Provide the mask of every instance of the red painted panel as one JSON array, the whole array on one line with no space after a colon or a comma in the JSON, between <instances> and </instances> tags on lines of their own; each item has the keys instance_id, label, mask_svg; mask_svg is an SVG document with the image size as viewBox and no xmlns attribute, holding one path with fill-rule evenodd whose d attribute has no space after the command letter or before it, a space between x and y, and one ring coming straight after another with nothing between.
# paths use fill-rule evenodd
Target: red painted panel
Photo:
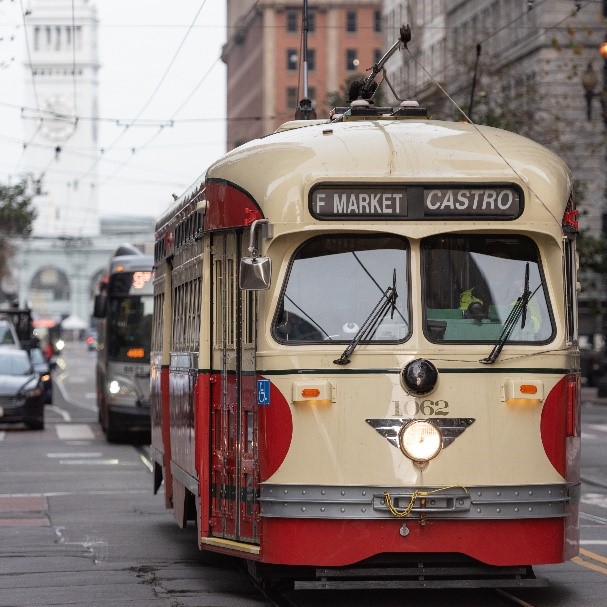
<instances>
[{"instance_id":1,"label":"red painted panel","mask_svg":"<svg viewBox=\"0 0 607 607\"><path fill-rule=\"evenodd\" d=\"M565 376L559 381L546 397L542 412L541 421L541 435L543 446L547 456L554 467L564 478L566 475L566 442L567 398L567 377Z\"/></svg>"},{"instance_id":2,"label":"red painted panel","mask_svg":"<svg viewBox=\"0 0 607 607\"><path fill-rule=\"evenodd\" d=\"M208 206L204 221L204 229L207 231L228 228L249 226L254 220L263 218L263 214L251 196L235 186L223 181L211 181L206 184L204 191Z\"/></svg>"},{"instance_id":3,"label":"red painted panel","mask_svg":"<svg viewBox=\"0 0 607 607\"><path fill-rule=\"evenodd\" d=\"M173 508L172 481L172 476L170 464L171 456L170 421L170 407L169 368L164 366L161 368L161 386L162 410L161 414L162 422L162 439L164 448L163 457L165 496L165 508Z\"/></svg>"},{"instance_id":4,"label":"red painted panel","mask_svg":"<svg viewBox=\"0 0 607 607\"><path fill-rule=\"evenodd\" d=\"M291 444L293 429L293 422L290 407L284 395L271 382L270 397L270 405L258 407L259 439L259 458L260 482L264 482L277 470L284 460Z\"/></svg>"},{"instance_id":5,"label":"red painted panel","mask_svg":"<svg viewBox=\"0 0 607 607\"><path fill-rule=\"evenodd\" d=\"M404 537L399 533L404 520L368 521L305 520L277 519L262 519L262 545L261 560L270 563L280 563L288 565L339 566L350 565L377 554L386 553L461 553L490 565L503 566L544 564L563 562L564 548L564 519L513 520L503 521L429 521L424 525L414 520L407 520L409 534Z\"/></svg>"},{"instance_id":6,"label":"red painted panel","mask_svg":"<svg viewBox=\"0 0 607 607\"><path fill-rule=\"evenodd\" d=\"M195 417L195 462L200 485L200 509L199 532L201 537L207 537L209 533L210 507L210 412L210 374L201 372L197 377L195 389L195 401L194 405Z\"/></svg>"}]
</instances>

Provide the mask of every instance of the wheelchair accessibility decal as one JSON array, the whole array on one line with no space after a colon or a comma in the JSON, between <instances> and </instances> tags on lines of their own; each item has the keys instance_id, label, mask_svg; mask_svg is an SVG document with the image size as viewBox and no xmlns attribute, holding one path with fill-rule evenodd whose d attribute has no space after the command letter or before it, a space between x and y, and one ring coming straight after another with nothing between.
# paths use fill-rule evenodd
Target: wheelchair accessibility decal
<instances>
[{"instance_id":1,"label":"wheelchair accessibility decal","mask_svg":"<svg viewBox=\"0 0 607 607\"><path fill-rule=\"evenodd\" d=\"M261 406L266 406L270 405L270 380L266 379L257 379L257 404Z\"/></svg>"}]
</instances>

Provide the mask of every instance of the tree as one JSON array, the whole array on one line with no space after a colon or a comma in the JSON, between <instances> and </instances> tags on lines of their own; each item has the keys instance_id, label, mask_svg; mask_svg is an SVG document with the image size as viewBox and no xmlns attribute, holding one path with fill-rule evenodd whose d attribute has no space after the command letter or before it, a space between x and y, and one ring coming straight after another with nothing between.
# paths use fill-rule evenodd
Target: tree
<instances>
[{"instance_id":1,"label":"tree","mask_svg":"<svg viewBox=\"0 0 607 607\"><path fill-rule=\"evenodd\" d=\"M34 195L40 192L41 179L36 179L31 175L25 175L15 184L0 184L0 278L7 274L8 260L14 252L11 239L17 237L26 237L31 234L36 213L32 200Z\"/></svg>"}]
</instances>

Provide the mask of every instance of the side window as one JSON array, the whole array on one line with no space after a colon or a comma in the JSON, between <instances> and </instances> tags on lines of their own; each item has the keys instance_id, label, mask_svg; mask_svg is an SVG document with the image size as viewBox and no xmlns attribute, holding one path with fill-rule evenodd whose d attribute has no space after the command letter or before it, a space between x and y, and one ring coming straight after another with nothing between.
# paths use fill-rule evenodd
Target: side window
<instances>
[{"instance_id":1,"label":"side window","mask_svg":"<svg viewBox=\"0 0 607 607\"><path fill-rule=\"evenodd\" d=\"M565 238L564 243L564 269L565 301L567 342L572 342L576 340L578 336L578 332L577 321L578 317L577 302L577 254L575 246L575 240L569 238Z\"/></svg>"}]
</instances>

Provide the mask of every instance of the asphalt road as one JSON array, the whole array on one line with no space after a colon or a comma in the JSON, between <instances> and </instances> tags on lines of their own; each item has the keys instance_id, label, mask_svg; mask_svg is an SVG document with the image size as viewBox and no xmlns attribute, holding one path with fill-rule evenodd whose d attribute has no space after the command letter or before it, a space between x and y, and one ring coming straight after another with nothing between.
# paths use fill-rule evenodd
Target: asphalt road
<instances>
[{"instance_id":1,"label":"asphalt road","mask_svg":"<svg viewBox=\"0 0 607 607\"><path fill-rule=\"evenodd\" d=\"M147 444L107 444L98 424L94 390L95 353L87 351L84 343L70 344L55 373L55 402L46 409L46 429L40 432L0 427L0 607L78 606L118 607L259 606L271 604L243 573L237 560L197 550L194 526L180 530L164 507L163 496L153 494ZM491 591L469 590L429 591L332 591L308 591L291 595L292 604L307 607L410 605L450 607L480 605L488 607L513 604L541 607L593 607L606 604L607 586L607 399L597 399L595 390L583 390L583 489L580 518L582 545L581 556L564 565L536 567L534 572L550 584L544 589L510 591L520 602Z\"/></svg>"}]
</instances>

